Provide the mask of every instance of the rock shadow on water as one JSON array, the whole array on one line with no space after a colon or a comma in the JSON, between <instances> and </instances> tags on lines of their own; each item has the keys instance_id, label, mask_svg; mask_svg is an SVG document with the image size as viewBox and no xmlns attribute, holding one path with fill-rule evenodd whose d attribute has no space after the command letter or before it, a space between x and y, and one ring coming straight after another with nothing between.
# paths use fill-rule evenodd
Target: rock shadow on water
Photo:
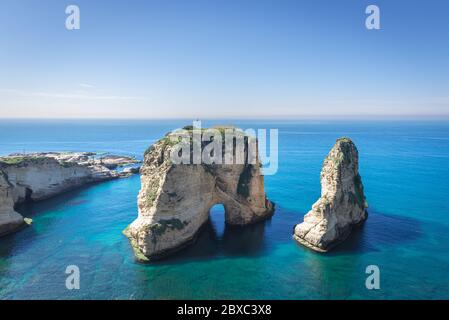
<instances>
[{"instance_id":1,"label":"rock shadow on water","mask_svg":"<svg viewBox=\"0 0 449 320\"><path fill-rule=\"evenodd\" d=\"M263 255L266 248L265 239L265 228L270 219L264 220L251 225L243 226L232 226L225 224L223 235L220 237L210 217L198 233L196 240L191 244L175 253L149 263L152 265L162 265L179 264L225 257L229 258L236 257L253 257Z\"/></svg>"},{"instance_id":2,"label":"rock shadow on water","mask_svg":"<svg viewBox=\"0 0 449 320\"><path fill-rule=\"evenodd\" d=\"M362 226L355 228L348 238L325 255L330 257L339 255L356 254L380 251L382 247L401 246L416 240L422 237L422 229L420 220L409 217L379 213L374 211L370 211L368 218Z\"/></svg>"}]
</instances>

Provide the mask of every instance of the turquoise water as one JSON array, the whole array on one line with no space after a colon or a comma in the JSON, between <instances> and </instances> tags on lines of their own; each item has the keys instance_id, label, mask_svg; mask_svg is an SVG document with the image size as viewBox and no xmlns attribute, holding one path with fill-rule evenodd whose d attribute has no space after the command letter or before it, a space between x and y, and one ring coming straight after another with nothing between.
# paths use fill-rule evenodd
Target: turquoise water
<instances>
[{"instance_id":1,"label":"turquoise water","mask_svg":"<svg viewBox=\"0 0 449 320\"><path fill-rule=\"evenodd\" d=\"M149 265L135 263L128 241L120 232L137 216L136 197L141 184L138 176L100 184L65 194L52 199L18 208L24 215L34 218L33 226L0 240L0 299L7 299L232 299L397 299L449 298L449 186L449 122L330 122L318 121L296 122L267 122L220 121L227 124L231 122L244 128L279 128L280 164L277 175L266 177L266 190L270 199L276 202L277 210L272 219L243 229L228 228L224 225L223 208L213 207L211 221L194 245L168 259ZM369 217L364 227L334 251L325 255L312 252L296 244L291 238L292 229L320 195L319 175L322 162L336 138L342 136L352 137L360 152L360 168L369 204ZM185 125L189 121L117 121L101 122L89 121L67 122L2 121L0 125L0 154L22 151L58 150L101 151L140 156L150 143L171 129ZM372 264L380 266L381 289L372 291L365 289L365 268ZM65 267L76 264L81 270L81 289L69 291L65 287Z\"/></svg>"}]
</instances>

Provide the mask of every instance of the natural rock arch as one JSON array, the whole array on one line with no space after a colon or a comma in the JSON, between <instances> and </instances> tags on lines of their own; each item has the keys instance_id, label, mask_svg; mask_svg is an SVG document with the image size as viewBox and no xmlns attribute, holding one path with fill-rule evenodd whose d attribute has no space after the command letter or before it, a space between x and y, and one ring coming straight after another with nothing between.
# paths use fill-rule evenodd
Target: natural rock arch
<instances>
[{"instance_id":1,"label":"natural rock arch","mask_svg":"<svg viewBox=\"0 0 449 320\"><path fill-rule=\"evenodd\" d=\"M209 211L214 205L222 204L225 210L225 219L227 225L247 225L269 217L273 213L274 205L266 198L264 188L264 180L258 160L255 164L246 162L242 164L173 164L170 157L173 146L166 136L153 145L145 155L144 164L141 169L141 188L138 198L138 205L139 213L138 218L123 232L129 238L137 258L144 261L158 258L179 249L192 242L201 228L209 220Z\"/></svg>"}]
</instances>

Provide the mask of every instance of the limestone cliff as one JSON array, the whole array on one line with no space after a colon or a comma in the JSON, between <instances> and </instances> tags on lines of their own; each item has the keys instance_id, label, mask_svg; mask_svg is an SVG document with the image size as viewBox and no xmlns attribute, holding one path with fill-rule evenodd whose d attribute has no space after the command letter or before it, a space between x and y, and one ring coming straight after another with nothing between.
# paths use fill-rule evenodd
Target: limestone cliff
<instances>
[{"instance_id":1,"label":"limestone cliff","mask_svg":"<svg viewBox=\"0 0 449 320\"><path fill-rule=\"evenodd\" d=\"M13 210L15 205L26 201L37 201L49 198L66 191L88 184L122 177L131 174L130 172L122 173L108 169L102 162L106 162L109 166L115 166L127 164L135 164L137 160L127 157L106 156L95 159L95 153L37 153L24 155L13 155L5 157L0 157L0 236L13 231L22 225L24 221L23 217Z\"/></svg>"},{"instance_id":2,"label":"limestone cliff","mask_svg":"<svg viewBox=\"0 0 449 320\"><path fill-rule=\"evenodd\" d=\"M245 161L239 164L173 164L170 155L174 147L169 139L170 133L151 147L145 155L144 163L141 169L141 188L138 198L138 217L124 232L130 240L137 258L141 260L151 260L165 255L190 243L196 236L200 229L209 219L209 210L216 204L223 204L225 211L225 219L227 224L234 225L247 225L268 217L273 213L274 206L266 197L264 189L264 178L261 174L260 164L258 158L254 164L249 163L247 150L250 137L245 136ZM203 144L201 150L207 149L207 144Z\"/></svg>"},{"instance_id":3,"label":"limestone cliff","mask_svg":"<svg viewBox=\"0 0 449 320\"><path fill-rule=\"evenodd\" d=\"M347 138L340 138L332 148L324 162L321 173L321 198L312 206L312 210L307 213L304 218L304 222L295 226L294 231L294 238L300 243L316 251L325 252L346 238L350 233L353 227L360 224L366 220L367 216L367 204L365 198L363 186L359 173L358 164L358 150L352 141Z\"/></svg>"},{"instance_id":4,"label":"limestone cliff","mask_svg":"<svg viewBox=\"0 0 449 320\"><path fill-rule=\"evenodd\" d=\"M24 221L21 215L14 211L14 202L12 192L13 186L9 182L4 172L0 171L0 236L9 233L9 232L18 228L22 225Z\"/></svg>"}]
</instances>

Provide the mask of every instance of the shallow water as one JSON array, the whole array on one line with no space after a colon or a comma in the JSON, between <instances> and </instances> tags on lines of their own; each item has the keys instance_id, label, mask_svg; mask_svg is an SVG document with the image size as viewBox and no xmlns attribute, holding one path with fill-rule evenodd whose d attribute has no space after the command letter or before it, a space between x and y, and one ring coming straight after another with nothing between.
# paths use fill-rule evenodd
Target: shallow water
<instances>
[{"instance_id":1,"label":"shallow water","mask_svg":"<svg viewBox=\"0 0 449 320\"><path fill-rule=\"evenodd\" d=\"M276 214L269 220L246 228L225 227L222 207L216 206L211 211L211 222L200 235L197 242L174 256L149 265L135 262L130 246L121 232L137 215L136 198L141 183L138 176L99 184L64 194L49 200L20 207L22 214L33 218L33 226L0 239L0 299L176 299L180 298L203 299L336 299L449 298L449 205L447 201L449 170L449 122L378 122L270 121L227 121L218 123L233 123L244 128L279 128L280 165L277 175L265 177L267 196L277 204ZM326 255L314 253L296 244L291 238L292 229L320 196L319 174L323 159L339 136L350 136L360 151L360 169L369 205L369 217L365 225L334 251ZM189 121L0 121L0 155L12 152L62 150L108 152L140 156L149 145L171 129L183 126ZM381 289L372 291L365 289L365 267L375 264L379 266L381 273ZM81 289L69 291L65 287L67 265L77 265L81 272Z\"/></svg>"}]
</instances>

